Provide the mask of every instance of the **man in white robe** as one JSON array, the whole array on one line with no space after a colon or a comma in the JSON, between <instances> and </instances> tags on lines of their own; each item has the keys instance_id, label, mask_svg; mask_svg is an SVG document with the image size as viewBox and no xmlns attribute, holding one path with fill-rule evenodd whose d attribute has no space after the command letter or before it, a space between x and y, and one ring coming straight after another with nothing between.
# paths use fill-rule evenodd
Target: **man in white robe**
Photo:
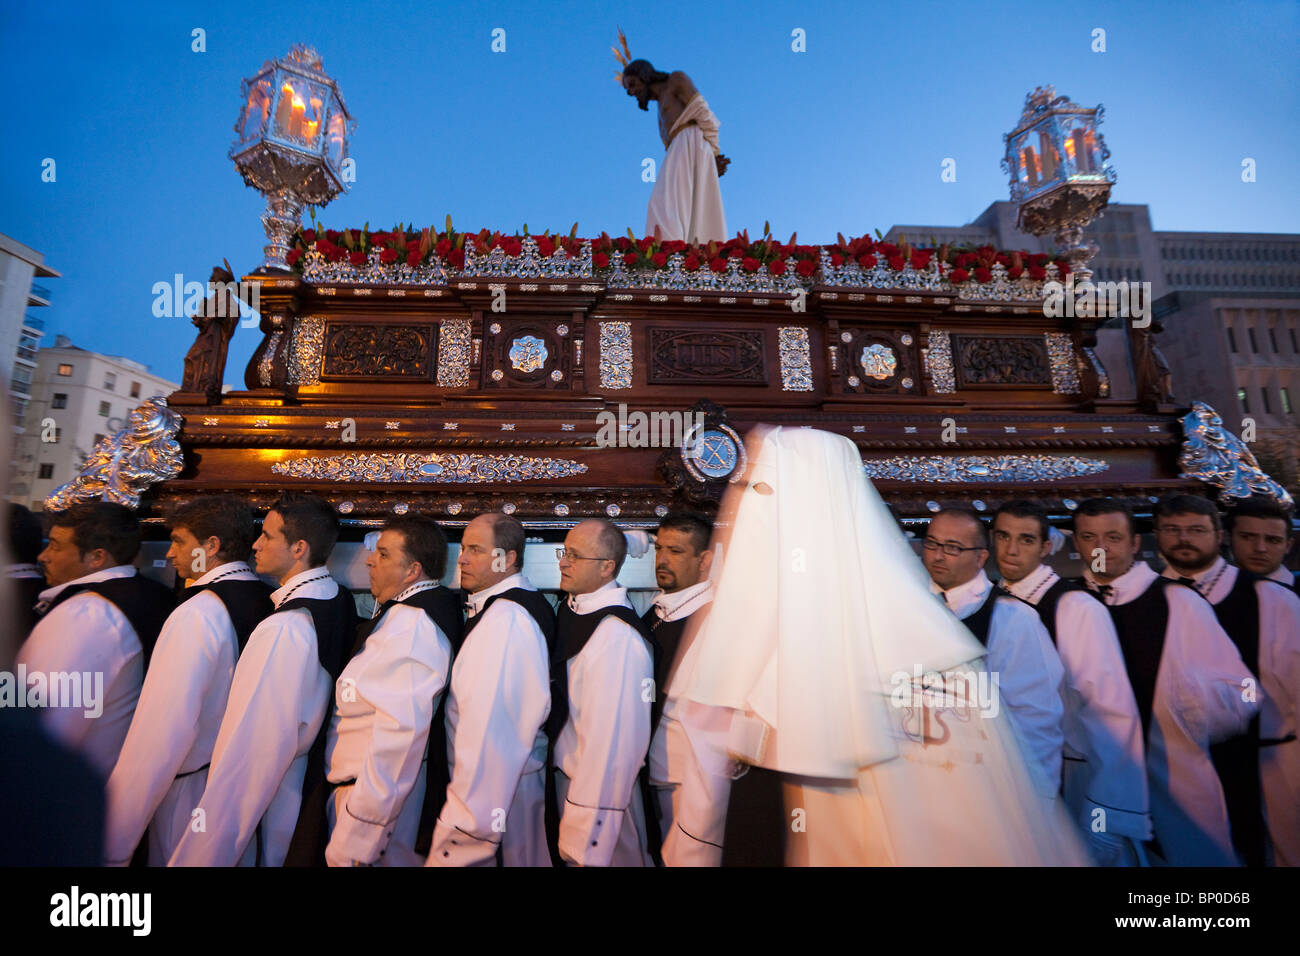
<instances>
[{"instance_id":1,"label":"man in white robe","mask_svg":"<svg viewBox=\"0 0 1300 956\"><path fill-rule=\"evenodd\" d=\"M428 753L431 725L446 685L452 658L451 634L459 638L461 626L459 599L439 583L446 568L447 539L434 520L425 516L406 515L388 520L366 562L376 608L373 618L359 627L352 655L335 684L335 702L326 739L325 762L327 777L333 788L327 807L330 835L324 858L329 866L379 865L410 866L424 862L415 852L427 780L443 776L429 773L429 761L446 761L445 753Z\"/></svg>"},{"instance_id":2,"label":"man in white robe","mask_svg":"<svg viewBox=\"0 0 1300 956\"><path fill-rule=\"evenodd\" d=\"M547 640L554 637L554 613L546 599L522 572L526 532L515 518L502 514L483 514L470 521L463 533L458 561L461 587L470 594L466 637L453 667L446 711L447 741L451 775L426 866L491 866L499 859L505 866L551 866L546 840L544 814L547 743L545 722L551 706Z\"/></svg>"},{"instance_id":3,"label":"man in white robe","mask_svg":"<svg viewBox=\"0 0 1300 956\"><path fill-rule=\"evenodd\" d=\"M191 822L191 812L200 802L239 651L259 619L271 612L270 588L260 581L245 562L256 534L252 511L234 496L203 496L179 508L172 518L168 556L180 580L187 581L187 592L161 631L126 740L107 786L106 865L127 867L140 840L148 827L148 861L150 866L165 866ZM231 611L240 616L238 628Z\"/></svg>"},{"instance_id":4,"label":"man in white robe","mask_svg":"<svg viewBox=\"0 0 1300 956\"><path fill-rule=\"evenodd\" d=\"M729 161L718 149L718 121L688 76L679 70L670 74L654 70L647 60L634 60L625 67L621 79L627 95L636 97L640 108L646 110L650 99L658 101L660 135L668 154L658 169L648 208L645 235L702 244L712 241L725 242L727 234L719 183Z\"/></svg>"},{"instance_id":5,"label":"man in white robe","mask_svg":"<svg viewBox=\"0 0 1300 956\"><path fill-rule=\"evenodd\" d=\"M192 812L193 820L168 863L173 866L282 866L286 860L302 808L308 757L325 719L335 677L341 669L356 615L351 595L332 578L325 566L338 536L338 517L326 502L306 495L285 493L268 512L254 546L257 571L281 581L271 598L276 610L256 627L237 663L201 801ZM340 607L351 603L353 618L328 633L318 633L313 613L299 599Z\"/></svg>"},{"instance_id":6,"label":"man in white robe","mask_svg":"<svg viewBox=\"0 0 1300 956\"><path fill-rule=\"evenodd\" d=\"M1018 599L997 592L983 569L989 555L986 527L974 512L955 508L939 511L930 521L921 556L931 580L931 589L987 649L986 664L989 674L997 676L999 692L1022 744L1042 771L1039 783L1046 797L1054 797L1059 789L1063 741L1062 665L1047 632L1033 609Z\"/></svg>"},{"instance_id":7,"label":"man in white robe","mask_svg":"<svg viewBox=\"0 0 1300 956\"><path fill-rule=\"evenodd\" d=\"M1178 866L1234 866L1235 860L1223 790L1208 752L1211 745L1244 732L1260 705L1247 693L1255 681L1208 603L1193 590L1177 583L1166 584L1147 563L1135 560L1141 545L1131 510L1114 499L1091 499L1081 502L1074 516L1074 538L1081 554L1095 556L1085 568L1084 579L1111 610L1139 710L1146 718L1146 761L1154 838L1165 861Z\"/></svg>"},{"instance_id":8,"label":"man in white robe","mask_svg":"<svg viewBox=\"0 0 1300 956\"><path fill-rule=\"evenodd\" d=\"M38 558L50 586L41 592L37 610L42 615L18 653L15 670L27 683L27 706L39 706L44 728L58 741L80 752L105 779L117 762L139 698L148 654L174 602L169 591L153 580L138 575L134 563L142 537L136 515L118 503L96 502L76 505L52 515L48 544Z\"/></svg>"},{"instance_id":9,"label":"man in white robe","mask_svg":"<svg viewBox=\"0 0 1300 956\"><path fill-rule=\"evenodd\" d=\"M753 767L776 772L782 785L785 815L772 818L767 838L787 841L786 863L817 865L1079 865L1087 859L1062 808L1034 784L1038 770L1023 751L997 693L968 666L985 651L930 591L928 576L877 493L862 473L861 455L850 440L818 430L757 427L748 437L748 471L729 493L717 526L731 528L714 604L698 637L696 659L683 681L683 698L733 710L731 750ZM931 673L964 681L967 694L929 696L918 686Z\"/></svg>"},{"instance_id":10,"label":"man in white robe","mask_svg":"<svg viewBox=\"0 0 1300 956\"><path fill-rule=\"evenodd\" d=\"M1300 598L1289 587L1251 574L1227 563L1220 555L1223 536L1216 507L1204 498L1177 496L1162 501L1156 510L1157 541L1167 565L1163 577L1187 581L1213 605L1220 623L1259 680L1259 719L1242 739L1228 741L1211 752L1225 790L1234 843L1245 865L1300 865L1300 744L1296 738L1296 702L1300 694ZM1272 525L1264 529L1264 536L1277 537L1288 516L1275 504ZM1263 519L1234 514L1234 531L1238 532ZM1253 771L1258 781L1247 783L1234 777ZM1249 504L1247 510L1262 511L1260 504Z\"/></svg>"},{"instance_id":11,"label":"man in white robe","mask_svg":"<svg viewBox=\"0 0 1300 956\"><path fill-rule=\"evenodd\" d=\"M1063 797L1071 814L1083 830L1095 862L1101 865L1138 865L1137 846L1151 837L1142 725L1112 618L1103 604L1079 582L1066 582L1044 561L1052 549L1050 529L1040 508L1031 501L1012 501L1001 506L995 514L991 535L1005 589L1037 610L1057 650L1065 672L1062 694L1064 705Z\"/></svg>"},{"instance_id":12,"label":"man in white robe","mask_svg":"<svg viewBox=\"0 0 1300 956\"><path fill-rule=\"evenodd\" d=\"M609 521L589 518L570 530L560 554L561 587L570 595L557 614L557 647L552 659L552 708L547 727L554 737L555 799L559 812L557 853L564 863L587 866L649 866L653 861L648 851L640 777L650 740L650 712L654 691L652 650L624 589L615 581L626 555L627 543L622 533Z\"/></svg>"}]
</instances>

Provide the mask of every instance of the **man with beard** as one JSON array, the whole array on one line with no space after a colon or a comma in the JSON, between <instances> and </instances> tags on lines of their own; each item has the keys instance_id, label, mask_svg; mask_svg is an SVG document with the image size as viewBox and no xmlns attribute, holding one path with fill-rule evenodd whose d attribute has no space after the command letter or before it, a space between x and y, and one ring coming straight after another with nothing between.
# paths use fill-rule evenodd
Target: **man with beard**
<instances>
[{"instance_id":1,"label":"man with beard","mask_svg":"<svg viewBox=\"0 0 1300 956\"><path fill-rule=\"evenodd\" d=\"M688 76L679 70L669 74L657 70L645 59L632 60L620 30L623 52L615 51L624 68L619 78L628 96L635 97L641 110L648 111L648 101L655 100L659 107L659 133L668 153L658 170L647 213L645 235L692 243L722 242L728 237L718 180L731 160L720 153L717 140L718 121Z\"/></svg>"},{"instance_id":2,"label":"man with beard","mask_svg":"<svg viewBox=\"0 0 1300 956\"><path fill-rule=\"evenodd\" d=\"M1192 586L1210 602L1221 626L1232 640L1263 692L1259 711L1244 735L1219 742L1210 750L1223 787L1235 849L1245 865L1300 865L1300 745L1296 739L1296 700L1300 685L1300 597L1285 587L1228 564L1220 554L1222 535L1217 508L1205 498L1180 495L1161 500L1155 511L1157 542L1168 565L1163 575Z\"/></svg>"},{"instance_id":3,"label":"man with beard","mask_svg":"<svg viewBox=\"0 0 1300 956\"><path fill-rule=\"evenodd\" d=\"M1224 522L1235 563L1244 570L1279 583L1295 591L1296 574L1282 564L1294 542L1290 513L1280 505L1270 499L1257 496L1239 501L1228 510Z\"/></svg>"},{"instance_id":4,"label":"man with beard","mask_svg":"<svg viewBox=\"0 0 1300 956\"><path fill-rule=\"evenodd\" d=\"M1092 556L1083 573L1088 586L1102 597L1114 620L1129 679L1144 726L1154 849L1172 866L1229 866L1235 863L1223 790L1208 754L1211 744L1243 733L1259 707L1246 692L1254 680L1208 603L1191 589L1161 577L1146 563L1136 560L1141 544L1133 514L1125 504L1114 499L1091 499L1081 502L1074 515L1074 536L1081 555Z\"/></svg>"},{"instance_id":5,"label":"man with beard","mask_svg":"<svg viewBox=\"0 0 1300 956\"><path fill-rule=\"evenodd\" d=\"M1080 582L1063 579L1044 561L1052 550L1050 527L1044 514L1034 502L1023 500L1004 503L995 513L991 535L1004 589L1037 611L1058 652L1066 676L1061 690L1064 703L1063 797L1072 816L1082 828L1098 865L1137 865L1135 846L1151 836L1141 722L1113 622L1104 605Z\"/></svg>"}]
</instances>

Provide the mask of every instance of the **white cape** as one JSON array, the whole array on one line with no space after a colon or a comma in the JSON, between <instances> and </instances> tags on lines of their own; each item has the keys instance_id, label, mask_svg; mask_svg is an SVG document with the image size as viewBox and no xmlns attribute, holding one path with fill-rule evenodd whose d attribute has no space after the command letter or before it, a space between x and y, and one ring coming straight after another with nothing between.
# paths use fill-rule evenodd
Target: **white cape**
<instances>
[{"instance_id":1,"label":"white cape","mask_svg":"<svg viewBox=\"0 0 1300 956\"><path fill-rule=\"evenodd\" d=\"M1033 785L1034 764L1024 757L994 686L978 695L983 709L950 706L913 691L913 674L981 671L984 650L929 590L927 575L884 503L864 475L857 448L845 437L813 430L759 426L748 436L748 473L729 494L718 522L727 553L711 613L701 628L689 673L677 675L684 698L734 710L732 750L747 762L786 774L787 811L803 810L803 830L796 828L788 850L789 862L823 864L982 865L1067 865L1086 861L1063 810Z\"/></svg>"}]
</instances>

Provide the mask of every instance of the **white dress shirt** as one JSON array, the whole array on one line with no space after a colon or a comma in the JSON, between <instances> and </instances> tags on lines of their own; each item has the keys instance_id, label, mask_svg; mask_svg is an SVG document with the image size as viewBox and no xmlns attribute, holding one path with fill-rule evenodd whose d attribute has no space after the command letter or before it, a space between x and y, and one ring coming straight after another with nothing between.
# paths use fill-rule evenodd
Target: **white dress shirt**
<instances>
[{"instance_id":1,"label":"white dress shirt","mask_svg":"<svg viewBox=\"0 0 1300 956\"><path fill-rule=\"evenodd\" d=\"M1300 596L1288 588L1260 581L1254 584L1259 603L1259 631L1260 737L1264 740L1282 740L1297 734L1297 701L1300 697ZM1260 768L1263 809L1275 864L1300 867L1300 741L1293 739L1288 742L1260 748ZM1240 570L1220 557L1209 568L1190 576L1211 604L1220 604L1234 588ZM1172 568L1165 569L1164 577L1179 577Z\"/></svg>"},{"instance_id":2,"label":"white dress shirt","mask_svg":"<svg viewBox=\"0 0 1300 956\"><path fill-rule=\"evenodd\" d=\"M47 704L42 712L43 727L61 742L77 750L107 779L121 752L140 693L144 670L142 645L132 625L117 606L95 593L83 592L70 597L39 620L17 655L16 666L26 673L29 700L34 676L45 686ZM41 591L40 601L53 601L66 587L136 576L135 566L120 564ZM54 700L75 680L81 700Z\"/></svg>"},{"instance_id":3,"label":"white dress shirt","mask_svg":"<svg viewBox=\"0 0 1300 956\"><path fill-rule=\"evenodd\" d=\"M159 635L129 731L107 787L106 863L126 867L147 826L149 830L149 865L165 866L191 822L191 812L200 800L234 672L239 640L227 609L218 595L207 591L180 603L167 619ZM189 585L197 588L214 580L256 581L257 577L242 560L220 564Z\"/></svg>"},{"instance_id":4,"label":"white dress shirt","mask_svg":"<svg viewBox=\"0 0 1300 956\"><path fill-rule=\"evenodd\" d=\"M544 821L546 738L544 725L550 710L549 662L545 636L529 612L512 600L497 600L484 612L487 599L511 589L537 590L522 573L517 573L468 596L470 620L483 616L468 632L453 667L446 713L448 757L451 773L445 803L436 823L427 866L495 865L498 846L506 866L551 866Z\"/></svg>"},{"instance_id":5,"label":"white dress shirt","mask_svg":"<svg viewBox=\"0 0 1300 956\"><path fill-rule=\"evenodd\" d=\"M1063 706L1061 694L1064 670L1049 635L1035 611L1016 598L997 594L989 628L986 663L990 675L997 675L1000 692L1020 742L1041 773L1035 780L1044 796L1055 796L1060 786L1063 739ZM942 594L946 604L963 621L979 608L993 586L982 568L971 580L945 591L932 580L929 585L934 593Z\"/></svg>"},{"instance_id":6,"label":"white dress shirt","mask_svg":"<svg viewBox=\"0 0 1300 956\"><path fill-rule=\"evenodd\" d=\"M1152 819L1155 835L1170 865L1234 866L1235 860L1222 788L1209 755L1209 745L1245 732L1259 704L1242 691L1254 681L1233 644L1218 623L1211 606L1189 588L1167 587L1168 621L1153 696L1146 755ZM1136 561L1128 571L1108 583L1112 590L1104 599L1108 605L1125 605L1143 594L1158 576L1144 561ZM1090 588L1098 584L1089 568L1083 572Z\"/></svg>"},{"instance_id":7,"label":"white dress shirt","mask_svg":"<svg viewBox=\"0 0 1300 956\"><path fill-rule=\"evenodd\" d=\"M313 619L305 607L267 616L255 629L237 663L225 711L216 740L206 786L194 820L178 844L169 865L199 866L257 865L258 831L261 835L262 866L282 866L298 819L308 753L325 717L332 687L329 673L320 665ZM291 576L270 598L277 609L292 597L326 600L336 597L340 586L321 566Z\"/></svg>"},{"instance_id":8,"label":"white dress shirt","mask_svg":"<svg viewBox=\"0 0 1300 956\"><path fill-rule=\"evenodd\" d=\"M1140 842L1151 838L1151 828L1141 720L1112 618L1093 593L1069 590L1059 599L1056 609L1056 648L1066 675L1061 689L1064 705L1064 796L1067 807L1086 832L1093 832L1098 819L1105 821L1105 831ZM1051 567L1041 563L1033 572L1007 586L1011 593L1035 606L1060 577Z\"/></svg>"},{"instance_id":9,"label":"white dress shirt","mask_svg":"<svg viewBox=\"0 0 1300 956\"><path fill-rule=\"evenodd\" d=\"M1294 588L1295 584L1295 573L1291 570L1283 565L1279 565L1275 570L1266 576L1270 580L1276 581L1289 588Z\"/></svg>"},{"instance_id":10,"label":"white dress shirt","mask_svg":"<svg viewBox=\"0 0 1300 956\"><path fill-rule=\"evenodd\" d=\"M637 779L650 741L650 694L653 690L653 661L650 647L631 625L609 616L600 623L582 650L567 662L569 716L555 744L557 796L562 801L559 834L559 854L570 863L582 865L642 866L652 862L646 848L642 802ZM570 608L580 615L613 605L631 608L625 588L612 581L595 591L569 598Z\"/></svg>"},{"instance_id":11,"label":"white dress shirt","mask_svg":"<svg viewBox=\"0 0 1300 956\"><path fill-rule=\"evenodd\" d=\"M390 607L335 683L335 701L326 743L325 764L328 781L337 785L329 805L331 832L325 858L330 865L374 864L409 865L419 862L414 855L424 795L427 767L424 762L432 719L447 682L452 653L449 639L421 608L398 603ZM441 586L435 581L420 581L401 591L395 601Z\"/></svg>"}]
</instances>

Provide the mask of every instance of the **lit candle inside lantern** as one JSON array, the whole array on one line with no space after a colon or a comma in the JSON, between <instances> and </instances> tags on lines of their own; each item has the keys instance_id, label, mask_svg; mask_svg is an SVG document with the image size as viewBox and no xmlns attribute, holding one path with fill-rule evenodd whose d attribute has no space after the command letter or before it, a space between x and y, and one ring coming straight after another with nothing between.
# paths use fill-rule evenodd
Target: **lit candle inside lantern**
<instances>
[{"instance_id":1,"label":"lit candle inside lantern","mask_svg":"<svg viewBox=\"0 0 1300 956\"><path fill-rule=\"evenodd\" d=\"M291 115L293 91L289 83L282 85L281 94L276 114L276 124L278 132L284 135L290 132L289 122Z\"/></svg>"},{"instance_id":2,"label":"lit candle inside lantern","mask_svg":"<svg viewBox=\"0 0 1300 956\"><path fill-rule=\"evenodd\" d=\"M296 94L292 100L292 112L289 129L290 135L296 138L301 138L303 135L304 124L305 104Z\"/></svg>"}]
</instances>

